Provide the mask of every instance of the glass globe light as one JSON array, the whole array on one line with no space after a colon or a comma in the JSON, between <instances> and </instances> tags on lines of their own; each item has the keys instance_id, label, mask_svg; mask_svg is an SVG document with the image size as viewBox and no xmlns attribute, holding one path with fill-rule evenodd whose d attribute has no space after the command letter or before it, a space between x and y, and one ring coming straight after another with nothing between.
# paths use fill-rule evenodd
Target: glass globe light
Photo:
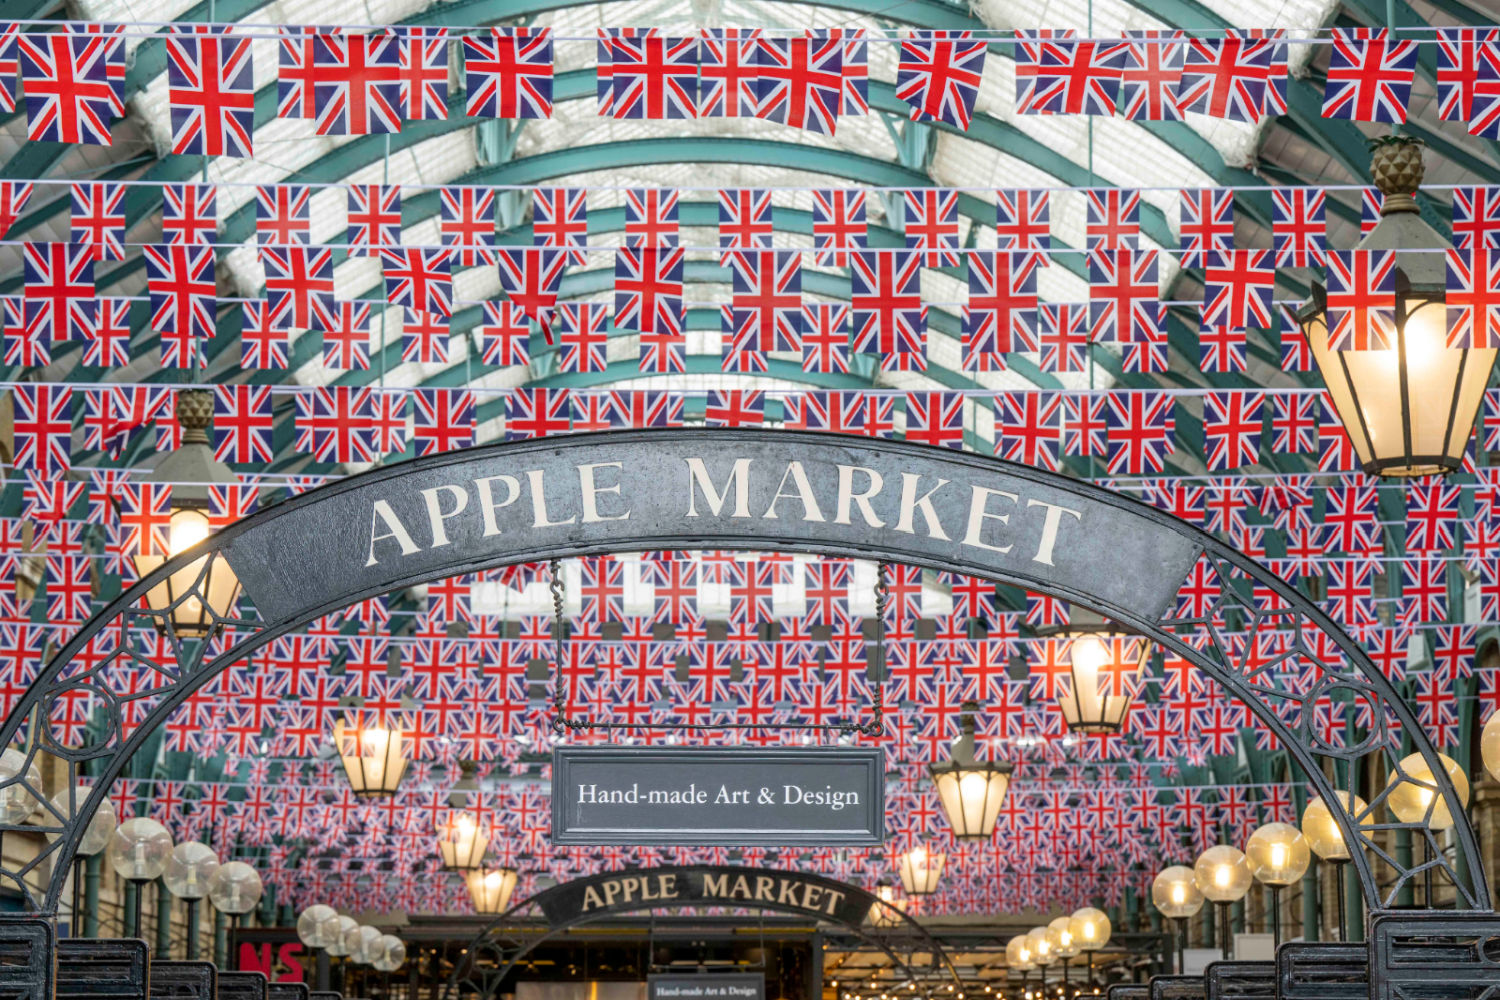
<instances>
[{"instance_id":1,"label":"glass globe light","mask_svg":"<svg viewBox=\"0 0 1500 1000\"><path fill-rule=\"evenodd\" d=\"M351 941L350 935L359 925L352 918L345 915L339 915L337 929L332 932L325 945L325 949L331 957L350 957L349 945Z\"/></svg>"},{"instance_id":2,"label":"glass globe light","mask_svg":"<svg viewBox=\"0 0 1500 1000\"><path fill-rule=\"evenodd\" d=\"M324 904L315 904L304 909L298 917L296 926L299 939L308 949L325 949L332 938L338 935L341 929L339 914L331 907Z\"/></svg>"},{"instance_id":3,"label":"glass globe light","mask_svg":"<svg viewBox=\"0 0 1500 1000\"><path fill-rule=\"evenodd\" d=\"M1025 935L1019 935L1010 939L1006 945L1006 963L1009 968L1014 969L1020 968L1021 961L1020 953L1024 945Z\"/></svg>"},{"instance_id":4,"label":"glass globe light","mask_svg":"<svg viewBox=\"0 0 1500 1000\"><path fill-rule=\"evenodd\" d=\"M113 831L105 853L113 870L124 879L136 882L145 882L153 880L162 874L173 846L172 836L163 825L147 817L135 817L120 823Z\"/></svg>"},{"instance_id":5,"label":"glass globe light","mask_svg":"<svg viewBox=\"0 0 1500 1000\"><path fill-rule=\"evenodd\" d=\"M1024 973L1036 967L1031 949L1029 934L1020 934L1014 940L1018 942L1016 967Z\"/></svg>"},{"instance_id":6,"label":"glass globe light","mask_svg":"<svg viewBox=\"0 0 1500 1000\"><path fill-rule=\"evenodd\" d=\"M390 934L382 934L375 943L371 963L377 971L386 972L393 972L406 961L406 947L400 938Z\"/></svg>"},{"instance_id":7,"label":"glass globe light","mask_svg":"<svg viewBox=\"0 0 1500 1000\"><path fill-rule=\"evenodd\" d=\"M1350 852L1342 833L1328 805L1319 797L1310 800L1302 816L1301 829L1311 851L1324 861L1343 862L1350 860ZM1350 797L1348 792L1336 791L1334 795L1350 816L1359 821L1369 807L1359 796Z\"/></svg>"},{"instance_id":8,"label":"glass globe light","mask_svg":"<svg viewBox=\"0 0 1500 1000\"><path fill-rule=\"evenodd\" d=\"M248 913L259 903L263 890L261 878L253 867L241 861L230 861L220 866L210 878L208 892L210 901L220 912L235 915Z\"/></svg>"},{"instance_id":9,"label":"glass globe light","mask_svg":"<svg viewBox=\"0 0 1500 1000\"><path fill-rule=\"evenodd\" d=\"M1244 897L1252 881L1251 869L1243 853L1230 845L1218 845L1203 852L1195 864L1194 873L1197 886L1207 900L1217 903L1233 903Z\"/></svg>"},{"instance_id":10,"label":"glass globe light","mask_svg":"<svg viewBox=\"0 0 1500 1000\"><path fill-rule=\"evenodd\" d=\"M1400 761L1399 770L1393 770L1387 777L1387 803L1392 812L1404 823L1425 823L1431 830L1445 830L1454 825L1454 819L1444 798L1438 794L1436 777L1421 754L1413 754ZM1467 777L1457 762L1442 754L1436 754L1454 788L1461 806L1468 806L1470 788Z\"/></svg>"},{"instance_id":11,"label":"glass globe light","mask_svg":"<svg viewBox=\"0 0 1500 1000\"><path fill-rule=\"evenodd\" d=\"M40 771L34 761L28 762L26 754L16 748L9 748L0 753L0 781L10 781L19 777L21 780L0 789L0 822L8 824L21 824L32 814L38 803L32 789L39 789L41 785Z\"/></svg>"},{"instance_id":12,"label":"glass globe light","mask_svg":"<svg viewBox=\"0 0 1500 1000\"><path fill-rule=\"evenodd\" d=\"M1303 877L1310 863L1310 851L1305 838L1297 827L1284 823L1274 822L1265 824L1255 830L1247 841L1245 854L1253 878L1265 885L1285 887Z\"/></svg>"},{"instance_id":13,"label":"glass globe light","mask_svg":"<svg viewBox=\"0 0 1500 1000\"><path fill-rule=\"evenodd\" d=\"M1500 710L1492 713L1481 730L1481 755L1484 766L1492 778L1500 782Z\"/></svg>"},{"instance_id":14,"label":"glass globe light","mask_svg":"<svg viewBox=\"0 0 1500 1000\"><path fill-rule=\"evenodd\" d=\"M1096 951L1108 943L1112 933L1112 925L1108 916L1101 910L1091 907L1083 907L1074 912L1069 919L1071 935L1081 951L1086 952Z\"/></svg>"},{"instance_id":15,"label":"glass globe light","mask_svg":"<svg viewBox=\"0 0 1500 1000\"><path fill-rule=\"evenodd\" d=\"M117 818L112 801L106 797L100 803L89 822L76 850L77 856L93 856L106 848L117 825ZM92 786L80 784L71 789L71 802L69 789L65 788L54 796L50 801L52 809L65 818L72 818L74 808L80 808L92 790ZM47 833L48 842L58 839L59 833Z\"/></svg>"},{"instance_id":16,"label":"glass globe light","mask_svg":"<svg viewBox=\"0 0 1500 1000\"><path fill-rule=\"evenodd\" d=\"M191 900L201 899L208 893L210 880L220 866L216 853L206 845L196 841L186 841L175 846L169 854L163 877L169 891L179 898Z\"/></svg>"},{"instance_id":17,"label":"glass globe light","mask_svg":"<svg viewBox=\"0 0 1500 1000\"><path fill-rule=\"evenodd\" d=\"M494 915L502 913L507 909L518 880L519 872L515 869L502 867L486 870L473 870L465 874L466 884L476 913L484 915Z\"/></svg>"},{"instance_id":18,"label":"glass globe light","mask_svg":"<svg viewBox=\"0 0 1500 1000\"><path fill-rule=\"evenodd\" d=\"M1194 870L1178 864L1165 869L1157 875L1152 886L1152 902L1164 916L1173 919L1185 919L1196 915L1203 906L1204 897L1197 885Z\"/></svg>"},{"instance_id":19,"label":"glass globe light","mask_svg":"<svg viewBox=\"0 0 1500 1000\"><path fill-rule=\"evenodd\" d=\"M351 930L346 932L344 942L350 960L359 964L370 964L378 951L378 943L383 935L379 929L368 925L357 925Z\"/></svg>"},{"instance_id":20,"label":"glass globe light","mask_svg":"<svg viewBox=\"0 0 1500 1000\"><path fill-rule=\"evenodd\" d=\"M1049 938L1054 956L1060 959L1069 959L1079 954L1081 950L1078 943L1073 934L1071 924L1071 918L1067 916L1061 916L1048 923Z\"/></svg>"},{"instance_id":21,"label":"glass globe light","mask_svg":"<svg viewBox=\"0 0 1500 1000\"><path fill-rule=\"evenodd\" d=\"M1039 926L1030 930L1027 935L1027 943L1032 956L1034 965L1045 968L1054 962L1053 942L1049 939L1047 926Z\"/></svg>"}]
</instances>

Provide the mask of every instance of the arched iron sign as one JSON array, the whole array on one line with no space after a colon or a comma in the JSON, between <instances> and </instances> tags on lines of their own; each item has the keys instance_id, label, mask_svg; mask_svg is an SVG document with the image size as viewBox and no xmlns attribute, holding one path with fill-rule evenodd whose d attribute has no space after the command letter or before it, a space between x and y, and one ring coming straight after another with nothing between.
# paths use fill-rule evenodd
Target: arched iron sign
<instances>
[{"instance_id":1,"label":"arched iron sign","mask_svg":"<svg viewBox=\"0 0 1500 1000\"><path fill-rule=\"evenodd\" d=\"M503 981L525 956L556 933L609 916L651 909L744 908L793 914L841 925L865 941L882 949L913 983L924 977L922 971L900 956L887 936L866 921L876 908L893 925L901 926L930 958L928 975L945 975L958 990L963 984L942 946L916 920L860 887L811 874L786 870L725 866L669 866L603 873L562 883L537 893L494 918L475 937L465 953L469 958L454 969L445 991L445 997L476 995L481 998L497 997ZM507 930L521 921L540 918L547 924L541 935L507 938Z\"/></svg>"},{"instance_id":2,"label":"arched iron sign","mask_svg":"<svg viewBox=\"0 0 1500 1000\"><path fill-rule=\"evenodd\" d=\"M1324 766L1354 779L1371 762L1432 792L1429 814L1442 802L1455 820L1457 864L1443 853L1426 823L1378 819L1392 785L1374 795L1359 816L1334 807L1370 910L1390 909L1403 888L1432 870L1469 910L1490 910L1491 901L1472 827L1414 714L1361 649L1312 603L1251 559L1164 512L1075 480L973 454L883 440L781 431L682 429L568 436L496 445L420 459L354 476L257 513L160 568L98 614L49 662L0 731L0 746L24 737L32 754L41 747L75 764L88 760L98 779L86 799L63 812L44 803L55 839L20 871L0 871L0 878L22 887L32 907L55 913L68 867L86 823L135 748L201 683L277 637L355 601L403 587L504 564L609 552L694 548L782 550L888 560L984 577L1063 597L1111 616L1203 670L1251 709L1298 763L1316 792L1332 805L1341 802ZM221 559L240 577L257 616L223 620L227 633L213 642L171 641L173 660L163 663L132 643L129 625L161 623L164 613L141 608L142 595L168 575L201 561L200 578ZM83 688L108 708L109 726L89 745L63 745L47 722L55 706ZM1375 842L1378 831L1401 829L1430 845L1429 862L1405 863ZM1323 723L1318 709L1330 700L1351 703L1370 723L1361 736ZM1398 732L1407 736L1438 780L1425 784L1402 767ZM1177 594L1192 572L1197 614L1180 613Z\"/></svg>"}]
</instances>

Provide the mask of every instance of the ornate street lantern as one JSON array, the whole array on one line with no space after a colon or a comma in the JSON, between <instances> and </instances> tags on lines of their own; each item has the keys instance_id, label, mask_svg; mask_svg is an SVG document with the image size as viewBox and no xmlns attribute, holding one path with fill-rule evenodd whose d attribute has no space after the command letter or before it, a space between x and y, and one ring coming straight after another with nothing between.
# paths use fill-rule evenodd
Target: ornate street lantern
<instances>
[{"instance_id":1,"label":"ornate street lantern","mask_svg":"<svg viewBox=\"0 0 1500 1000\"><path fill-rule=\"evenodd\" d=\"M1395 311L1386 331L1390 346L1380 350L1331 351L1326 288L1314 283L1312 297L1298 309L1298 320L1329 393L1329 397L1366 474L1402 478L1446 473L1459 469L1495 359L1496 350L1449 346L1445 253L1452 245L1421 218L1415 196L1423 177L1422 142L1410 137L1392 136L1373 140L1372 177L1384 197L1381 219L1355 249L1396 252Z\"/></svg>"},{"instance_id":2,"label":"ornate street lantern","mask_svg":"<svg viewBox=\"0 0 1500 1000\"><path fill-rule=\"evenodd\" d=\"M989 839L993 833L1008 787L1013 767L1010 763L978 762L975 753L975 703L966 701L961 719L961 735L953 744L949 760L940 764L928 764L928 771L938 791L940 802L956 839Z\"/></svg>"},{"instance_id":3,"label":"ornate street lantern","mask_svg":"<svg viewBox=\"0 0 1500 1000\"><path fill-rule=\"evenodd\" d=\"M171 484L170 515L166 553L138 554L133 558L138 576L143 578L171 559L203 541L210 535L209 504L210 485L238 485L239 479L228 466L214 458L208 432L212 422L213 395L205 390L180 390L176 393L175 414L182 431L182 444L159 460L144 482ZM168 621L179 637L205 638L218 629L214 616L230 617L240 590L240 582L225 559L204 557L178 570L146 593L146 607L165 616L156 622L164 630Z\"/></svg>"},{"instance_id":4,"label":"ornate street lantern","mask_svg":"<svg viewBox=\"0 0 1500 1000\"><path fill-rule=\"evenodd\" d=\"M1075 607L1071 610L1069 625L1051 634L1068 642L1069 673L1067 682L1058 696L1058 704L1070 732L1092 734L1111 734L1120 732L1133 702L1135 683L1150 656L1150 642L1086 609Z\"/></svg>"},{"instance_id":5,"label":"ornate street lantern","mask_svg":"<svg viewBox=\"0 0 1500 1000\"><path fill-rule=\"evenodd\" d=\"M353 793L361 797L378 797L394 795L404 774L407 763L404 734L401 729L372 723L339 721L334 725L334 743Z\"/></svg>"},{"instance_id":6,"label":"ornate street lantern","mask_svg":"<svg viewBox=\"0 0 1500 1000\"><path fill-rule=\"evenodd\" d=\"M464 871L480 868L490 841L482 825L468 811L458 811L450 814L449 818L438 827L438 844L443 869Z\"/></svg>"},{"instance_id":7,"label":"ornate street lantern","mask_svg":"<svg viewBox=\"0 0 1500 1000\"><path fill-rule=\"evenodd\" d=\"M466 873L465 880L475 912L482 915L496 915L504 912L508 907L518 880L518 872L515 868L501 867L486 870L476 869Z\"/></svg>"},{"instance_id":8,"label":"ornate street lantern","mask_svg":"<svg viewBox=\"0 0 1500 1000\"><path fill-rule=\"evenodd\" d=\"M936 892L946 859L945 854L930 851L919 843L898 858L898 871L904 890L908 896L928 895Z\"/></svg>"},{"instance_id":9,"label":"ornate street lantern","mask_svg":"<svg viewBox=\"0 0 1500 1000\"><path fill-rule=\"evenodd\" d=\"M900 924L906 908L905 902L897 897L894 887L888 884L881 884L876 887L875 894L878 900L869 910L869 920L873 926L884 929L894 927Z\"/></svg>"}]
</instances>

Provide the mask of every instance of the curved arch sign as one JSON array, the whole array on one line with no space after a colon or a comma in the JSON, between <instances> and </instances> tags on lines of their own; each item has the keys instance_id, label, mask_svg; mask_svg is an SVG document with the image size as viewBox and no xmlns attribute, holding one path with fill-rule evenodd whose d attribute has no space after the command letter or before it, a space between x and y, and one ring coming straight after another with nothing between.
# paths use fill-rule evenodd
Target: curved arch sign
<instances>
[{"instance_id":1,"label":"curved arch sign","mask_svg":"<svg viewBox=\"0 0 1500 1000\"><path fill-rule=\"evenodd\" d=\"M409 581L448 574L456 562L481 566L573 554L655 548L777 548L857 554L1017 581L1137 620L1159 620L1203 549L1186 535L1140 530L1142 508L1101 491L1088 494L1022 468L956 452L815 434L686 430L668 433L639 432L521 443L473 451L460 459L402 465L318 491L316 503L292 501L283 516L250 528L227 543L223 552L261 614L274 621L307 617L357 591L383 592Z\"/></svg>"},{"instance_id":2,"label":"curved arch sign","mask_svg":"<svg viewBox=\"0 0 1500 1000\"><path fill-rule=\"evenodd\" d=\"M803 432L681 429L565 436L442 454L358 475L259 512L159 568L100 612L57 652L0 729L0 745L12 745L27 718L84 689L113 715L95 744L64 747L45 724L27 732L30 755L46 748L71 763L90 761L97 780L80 806L31 828L56 835L22 871L0 872L36 900L24 876L52 858L39 906L54 911L82 831L130 756L198 686L285 632L371 595L494 566L585 554L671 549L773 549L889 560L1002 581L1072 600L1114 617L1204 671L1252 711L1298 764L1315 793L1331 804L1342 794L1366 794L1371 807L1357 814L1333 809L1371 909L1391 908L1404 888L1435 872L1465 908L1490 909L1490 894L1471 825L1414 713L1362 650L1305 596L1211 535L1153 508L1073 479L972 454L883 440ZM142 652L112 645L121 625L159 623L162 614L141 607L144 595L169 576L197 563L198 583L179 599L208 599L198 589L217 559L227 560L255 605L255 620L233 619L232 641L194 644L174 640L170 664L151 664ZM1426 824L1377 817L1395 783L1376 795L1355 783L1336 788L1328 773L1357 777L1375 770L1415 784L1455 817L1456 851L1419 864L1400 860L1382 845L1393 828L1430 839ZM90 659L105 665L123 656L146 667L156 686L147 692L117 690L120 671L74 668L74 658L98 637ZM1360 706L1364 730L1320 725L1318 707L1332 700ZM119 707L129 699L152 706L136 726L123 726ZM1403 763L1402 739L1409 739L1435 780ZM1190 600L1177 598L1191 572ZM1277 652L1250 660L1248 648Z\"/></svg>"}]
</instances>

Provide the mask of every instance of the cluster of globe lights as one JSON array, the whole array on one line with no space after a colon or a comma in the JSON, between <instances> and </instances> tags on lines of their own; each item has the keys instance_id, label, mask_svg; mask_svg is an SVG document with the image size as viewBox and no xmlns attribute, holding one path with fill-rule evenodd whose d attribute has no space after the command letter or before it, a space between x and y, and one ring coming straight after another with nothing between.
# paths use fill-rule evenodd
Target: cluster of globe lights
<instances>
[{"instance_id":1,"label":"cluster of globe lights","mask_svg":"<svg viewBox=\"0 0 1500 1000\"><path fill-rule=\"evenodd\" d=\"M1089 957L1108 943L1112 933L1111 921L1103 911L1093 907L1082 907L1070 915L1057 917L1049 923L1032 928L1029 932L1014 937L1006 944L1006 960L1009 968L1026 974L1035 969L1045 970L1055 962L1065 963L1081 954Z\"/></svg>"},{"instance_id":2,"label":"cluster of globe lights","mask_svg":"<svg viewBox=\"0 0 1500 1000\"><path fill-rule=\"evenodd\" d=\"M304 909L298 916L296 927L299 939L312 952L323 951L332 957L345 959L355 964L368 965L381 972L393 972L406 961L406 946L400 938L369 925L361 925L351 917L339 914L333 907L323 904L314 904Z\"/></svg>"}]
</instances>

